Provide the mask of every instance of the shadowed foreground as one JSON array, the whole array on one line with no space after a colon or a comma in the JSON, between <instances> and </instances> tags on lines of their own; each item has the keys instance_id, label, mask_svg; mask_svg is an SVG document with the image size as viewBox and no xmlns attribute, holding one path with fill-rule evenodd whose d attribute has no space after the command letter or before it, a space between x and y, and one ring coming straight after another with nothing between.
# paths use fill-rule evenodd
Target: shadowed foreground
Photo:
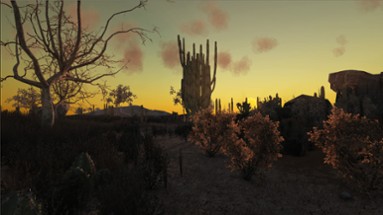
<instances>
[{"instance_id":1,"label":"shadowed foreground","mask_svg":"<svg viewBox=\"0 0 383 215\"><path fill-rule=\"evenodd\" d=\"M383 200L374 198L369 199L352 192L352 200L345 200L340 198L341 193L349 190L343 186L331 168L323 164L323 154L318 151L309 152L306 157L299 157L285 156L275 163L274 167L266 172L264 181L256 177L250 182L243 180L237 172L231 172L226 168L227 158L222 155L218 155L214 158L207 158L197 147L178 138L169 138L161 137L156 140L163 146L169 157L168 178L168 188L157 191L164 204L166 214L383 214ZM183 177L180 176L179 165L180 150L182 151L183 163Z\"/></svg>"}]
</instances>

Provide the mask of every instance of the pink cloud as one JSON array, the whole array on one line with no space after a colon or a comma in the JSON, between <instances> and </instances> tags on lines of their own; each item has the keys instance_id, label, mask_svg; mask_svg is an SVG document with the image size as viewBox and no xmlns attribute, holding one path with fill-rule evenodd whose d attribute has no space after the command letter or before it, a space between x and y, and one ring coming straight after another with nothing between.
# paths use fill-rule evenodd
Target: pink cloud
<instances>
[{"instance_id":1,"label":"pink cloud","mask_svg":"<svg viewBox=\"0 0 383 215\"><path fill-rule=\"evenodd\" d=\"M132 43L125 49L123 62L125 66L126 65L128 74L129 73L132 74L132 73L142 71L143 67L143 53L140 47L137 43Z\"/></svg>"},{"instance_id":2,"label":"pink cloud","mask_svg":"<svg viewBox=\"0 0 383 215\"><path fill-rule=\"evenodd\" d=\"M375 11L376 10L380 7L383 6L383 1L381 0L359 0L359 3L358 1L361 10L367 12Z\"/></svg>"},{"instance_id":3,"label":"pink cloud","mask_svg":"<svg viewBox=\"0 0 383 215\"><path fill-rule=\"evenodd\" d=\"M345 47L341 46L343 47L340 47L333 49L333 52L335 57L339 57L343 55L345 52Z\"/></svg>"},{"instance_id":4,"label":"pink cloud","mask_svg":"<svg viewBox=\"0 0 383 215\"><path fill-rule=\"evenodd\" d=\"M347 43L348 42L345 36L343 35L341 35L337 37L336 40L337 43L342 46L345 46Z\"/></svg>"},{"instance_id":5,"label":"pink cloud","mask_svg":"<svg viewBox=\"0 0 383 215\"><path fill-rule=\"evenodd\" d=\"M207 32L207 28L205 22L201 20L196 20L182 25L181 27L181 31L191 36L202 35L206 34Z\"/></svg>"},{"instance_id":6,"label":"pink cloud","mask_svg":"<svg viewBox=\"0 0 383 215\"><path fill-rule=\"evenodd\" d=\"M98 11L93 9L84 9L84 7L81 7L81 22L82 28L92 28L96 26L96 25L100 20L100 15ZM76 4L72 4L69 8L69 14L72 18L72 20L77 20L77 6Z\"/></svg>"},{"instance_id":7,"label":"pink cloud","mask_svg":"<svg viewBox=\"0 0 383 215\"><path fill-rule=\"evenodd\" d=\"M242 59L238 61L233 64L233 68L232 72L236 75L246 74L250 69L251 65L251 60L247 57L243 57Z\"/></svg>"},{"instance_id":8,"label":"pink cloud","mask_svg":"<svg viewBox=\"0 0 383 215\"><path fill-rule=\"evenodd\" d=\"M219 67L225 70L230 68L232 62L232 58L230 53L226 52L219 52L217 57L218 62L217 62Z\"/></svg>"},{"instance_id":9,"label":"pink cloud","mask_svg":"<svg viewBox=\"0 0 383 215\"><path fill-rule=\"evenodd\" d=\"M278 44L277 40L274 38L264 37L262 38L258 38L253 41L253 48L254 52L256 52L260 53L269 51L276 47Z\"/></svg>"},{"instance_id":10,"label":"pink cloud","mask_svg":"<svg viewBox=\"0 0 383 215\"><path fill-rule=\"evenodd\" d=\"M343 35L341 35L336 38L336 41L339 45L339 47L333 49L333 52L334 56L338 57L344 55L344 54L346 50L346 45L348 42L345 36Z\"/></svg>"},{"instance_id":11,"label":"pink cloud","mask_svg":"<svg viewBox=\"0 0 383 215\"><path fill-rule=\"evenodd\" d=\"M178 48L176 43L174 42L167 42L161 44L161 49L160 53L162 60L163 64L168 68L172 69L179 65L179 61Z\"/></svg>"},{"instance_id":12,"label":"pink cloud","mask_svg":"<svg viewBox=\"0 0 383 215\"><path fill-rule=\"evenodd\" d=\"M226 29L228 25L228 21L229 17L227 13L220 8L218 6L215 2L212 2L210 1L203 6L203 11L208 15L209 23L217 30L221 30Z\"/></svg>"}]
</instances>

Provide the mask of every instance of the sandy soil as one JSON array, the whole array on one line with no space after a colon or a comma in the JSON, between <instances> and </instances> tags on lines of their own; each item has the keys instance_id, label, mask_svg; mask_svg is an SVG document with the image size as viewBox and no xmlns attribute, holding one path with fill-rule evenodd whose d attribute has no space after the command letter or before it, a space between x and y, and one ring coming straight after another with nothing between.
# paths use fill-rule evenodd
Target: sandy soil
<instances>
[{"instance_id":1,"label":"sandy soil","mask_svg":"<svg viewBox=\"0 0 383 215\"><path fill-rule=\"evenodd\" d=\"M383 199L368 199L347 190L336 177L335 172L329 167L323 164L323 156L321 152L317 151L310 152L304 157L285 156L274 164L273 168L265 173L264 180L256 178L249 182L242 179L238 172L232 172L226 168L228 158L220 154L213 158L209 158L197 147L177 137L160 137L155 140L162 145L169 157L168 178L168 188L156 191L164 205L166 214L277 214L383 214ZM342 200L339 195L344 191L351 192L353 200ZM183 163L183 176L180 175L179 166L179 159L180 151L182 151Z\"/></svg>"}]
</instances>

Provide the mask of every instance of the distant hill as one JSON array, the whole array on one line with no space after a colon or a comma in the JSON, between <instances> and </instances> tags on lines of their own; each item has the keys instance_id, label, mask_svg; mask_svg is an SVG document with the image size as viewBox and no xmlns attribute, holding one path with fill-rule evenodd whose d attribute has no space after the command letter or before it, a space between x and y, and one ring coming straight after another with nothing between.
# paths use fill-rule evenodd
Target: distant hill
<instances>
[{"instance_id":1,"label":"distant hill","mask_svg":"<svg viewBox=\"0 0 383 215\"><path fill-rule=\"evenodd\" d=\"M147 109L143 107L135 105L130 105L132 106L113 108L114 116L128 117L135 116L139 116L143 114L148 117L159 117L172 115L169 113L164 111L158 110L153 110ZM93 116L101 116L106 115L107 112L112 110L96 110L98 111L91 112L86 114L86 115Z\"/></svg>"}]
</instances>

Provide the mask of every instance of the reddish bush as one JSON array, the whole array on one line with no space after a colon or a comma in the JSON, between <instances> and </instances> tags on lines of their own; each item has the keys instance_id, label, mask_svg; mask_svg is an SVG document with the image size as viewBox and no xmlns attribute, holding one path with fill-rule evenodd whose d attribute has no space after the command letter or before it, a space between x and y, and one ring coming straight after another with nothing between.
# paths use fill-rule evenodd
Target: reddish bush
<instances>
[{"instance_id":1,"label":"reddish bush","mask_svg":"<svg viewBox=\"0 0 383 215\"><path fill-rule=\"evenodd\" d=\"M230 143L225 146L225 153L229 156L230 160L229 167L233 170L238 170L242 171L243 176L246 180L250 180L253 175L262 168L267 168L271 167L273 162L283 155L279 153L282 148L280 144L283 140L278 129L278 123L270 120L268 116L264 117L259 113L257 113L237 122L232 121L230 125L231 132L230 139Z\"/></svg>"},{"instance_id":2,"label":"reddish bush","mask_svg":"<svg viewBox=\"0 0 383 215\"><path fill-rule=\"evenodd\" d=\"M221 113L214 115L213 114L211 109L206 109L196 113L192 118L193 124L192 131L189 136L189 140L197 145L204 150L209 157L213 157L221 148L225 143L230 135L229 126L234 117L234 115L226 113Z\"/></svg>"},{"instance_id":3,"label":"reddish bush","mask_svg":"<svg viewBox=\"0 0 383 215\"><path fill-rule=\"evenodd\" d=\"M308 133L310 140L325 153L324 163L331 165L335 169L345 178L350 185L363 191L369 191L383 188L383 130L377 121L372 120L356 115L346 113L341 109L333 108L332 112L327 121L323 122L323 129L314 128L313 131Z\"/></svg>"}]
</instances>

